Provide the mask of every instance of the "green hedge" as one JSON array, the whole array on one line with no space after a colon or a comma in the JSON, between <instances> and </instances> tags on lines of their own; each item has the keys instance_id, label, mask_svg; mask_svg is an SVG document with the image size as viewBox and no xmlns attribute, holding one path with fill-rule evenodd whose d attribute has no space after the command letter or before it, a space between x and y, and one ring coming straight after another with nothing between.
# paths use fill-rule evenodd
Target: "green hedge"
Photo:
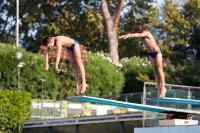
<instances>
[{"instance_id":1,"label":"green hedge","mask_svg":"<svg viewBox=\"0 0 200 133\"><path fill-rule=\"evenodd\" d=\"M135 57L121 59L120 62L123 65L122 70L123 75L124 73L125 81L125 85L123 93L143 92L143 83L146 82L156 82L155 79L152 67L147 57L145 58L141 58L134 56ZM168 62L164 60L163 65L163 69L165 74L165 78L166 84L176 84L190 86L199 86L200 82L200 72L198 64L200 64L192 61L185 62L185 65L179 65L175 66L169 62Z\"/></svg>"},{"instance_id":2,"label":"green hedge","mask_svg":"<svg viewBox=\"0 0 200 133\"><path fill-rule=\"evenodd\" d=\"M0 44L0 78L2 79L0 82L0 88L13 90L17 90L18 80L17 73L18 71L17 66L20 61L27 63L20 71L20 75L21 79L20 80L21 90L26 91L31 93L33 99L41 99L42 95L42 83L39 78L47 79L43 87L44 91L43 98L46 99L63 100L67 97L76 95L76 87L74 78L70 62L67 56L63 51L59 67L63 71L58 74L54 71L55 55L55 49L52 49L50 55L51 55L50 60L50 72L44 72L45 63L45 59L43 55L43 51L39 51L42 52L37 54L28 52L21 48L17 48L13 46L6 44ZM103 53L94 53L88 52L82 47L82 59L84 60L84 64L86 71L86 79L89 87L84 95L97 96L117 94L121 94L124 84L124 79L123 74L116 65L109 61L111 59ZM22 59L19 61L15 58L15 54L17 51L21 51L23 55Z\"/></svg>"},{"instance_id":3,"label":"green hedge","mask_svg":"<svg viewBox=\"0 0 200 133\"><path fill-rule=\"evenodd\" d=\"M125 83L124 92L125 93L142 92L143 90L143 82L149 82L153 81L154 83L154 75L153 70L149 61L148 62L148 58L140 58L135 56L130 58L125 58L121 59L120 63L123 64L122 71L124 75L125 79Z\"/></svg>"},{"instance_id":4,"label":"green hedge","mask_svg":"<svg viewBox=\"0 0 200 133\"><path fill-rule=\"evenodd\" d=\"M0 44L0 79L0 88L4 89L17 90L18 79L17 76L18 69L17 68L18 63L21 61L25 62L26 64L21 70L20 75L21 79L20 83L21 85L21 89L31 93L33 99L41 99L42 95L42 83L38 78L43 78L47 80L44 84L44 99L64 100L67 97L76 95L76 87L72 70L69 60L67 56L63 51L61 59L60 66L59 66L62 70L61 74L57 74L54 69L55 57L55 48L51 53L50 70L48 73L44 71L45 60L42 54L44 51L40 53L32 53L28 52L21 48L17 48L13 46L6 44ZM106 96L115 94L126 93L141 92L143 88L143 82L155 82L153 70L147 58L132 57L128 59L126 58L120 60L120 64L116 64L112 62L108 55L102 52L93 53L86 51L85 47L81 47L82 54L82 58L86 71L86 80L90 87L89 87L84 95L88 95L97 97L102 96ZM200 80L200 74L198 66L191 62L181 66L174 66L169 63L165 63L164 68L166 83L171 84L179 84L193 86L199 86ZM15 53L20 50L23 54L22 60L18 61L15 57Z\"/></svg>"},{"instance_id":5,"label":"green hedge","mask_svg":"<svg viewBox=\"0 0 200 133\"><path fill-rule=\"evenodd\" d=\"M0 90L0 131L4 133L18 133L22 131L23 126L23 122L24 120L28 120L30 117L31 96L30 93L21 91L14 91L4 90Z\"/></svg>"},{"instance_id":6,"label":"green hedge","mask_svg":"<svg viewBox=\"0 0 200 133\"><path fill-rule=\"evenodd\" d=\"M119 94L123 91L124 83L124 77L122 71L120 70L122 66L119 65L121 64L116 64L112 62L110 57L106 54L102 52L94 53L89 52L88 55L88 61L85 66L86 68L86 70L89 74L88 83L91 87L87 90L86 94L94 96L101 96L110 95Z\"/></svg>"}]
</instances>

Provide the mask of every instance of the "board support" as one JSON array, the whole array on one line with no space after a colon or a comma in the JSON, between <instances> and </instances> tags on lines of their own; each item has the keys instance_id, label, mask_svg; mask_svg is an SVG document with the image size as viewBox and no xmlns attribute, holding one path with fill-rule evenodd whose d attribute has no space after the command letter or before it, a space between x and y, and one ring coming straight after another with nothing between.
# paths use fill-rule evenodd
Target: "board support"
<instances>
[{"instance_id":1,"label":"board support","mask_svg":"<svg viewBox=\"0 0 200 133\"><path fill-rule=\"evenodd\" d=\"M166 114L165 119L183 119L192 120L192 116L194 116L190 113L177 113L173 114Z\"/></svg>"}]
</instances>

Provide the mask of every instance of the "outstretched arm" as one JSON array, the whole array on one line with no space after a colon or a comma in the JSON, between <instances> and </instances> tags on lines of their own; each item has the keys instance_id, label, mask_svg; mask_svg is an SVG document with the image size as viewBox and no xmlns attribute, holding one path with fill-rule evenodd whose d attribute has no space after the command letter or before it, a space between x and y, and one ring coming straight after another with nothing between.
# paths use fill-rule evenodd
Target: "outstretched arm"
<instances>
[{"instance_id":1,"label":"outstretched arm","mask_svg":"<svg viewBox=\"0 0 200 133\"><path fill-rule=\"evenodd\" d=\"M127 39L128 38L139 38L147 36L149 34L146 32L142 32L144 33L136 33L123 35L118 37L119 38Z\"/></svg>"},{"instance_id":2,"label":"outstretched arm","mask_svg":"<svg viewBox=\"0 0 200 133\"><path fill-rule=\"evenodd\" d=\"M57 44L56 43L57 47L57 52L56 61L55 68L57 72L61 71L58 69L58 65L60 61L61 54L62 46L59 40L56 42Z\"/></svg>"},{"instance_id":3,"label":"outstretched arm","mask_svg":"<svg viewBox=\"0 0 200 133\"><path fill-rule=\"evenodd\" d=\"M134 35L132 34L127 34L125 35L120 36L117 38L121 38L125 39L130 38L134 38Z\"/></svg>"},{"instance_id":4,"label":"outstretched arm","mask_svg":"<svg viewBox=\"0 0 200 133\"><path fill-rule=\"evenodd\" d=\"M49 59L49 54L50 48L47 48L45 56L45 70L48 71L49 67L49 63L48 65Z\"/></svg>"}]
</instances>

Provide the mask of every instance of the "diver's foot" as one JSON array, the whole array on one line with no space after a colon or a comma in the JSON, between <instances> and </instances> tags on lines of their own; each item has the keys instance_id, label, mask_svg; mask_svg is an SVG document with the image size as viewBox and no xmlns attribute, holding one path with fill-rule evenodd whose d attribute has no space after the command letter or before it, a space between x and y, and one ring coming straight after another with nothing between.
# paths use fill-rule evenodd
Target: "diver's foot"
<instances>
[{"instance_id":1,"label":"diver's foot","mask_svg":"<svg viewBox=\"0 0 200 133\"><path fill-rule=\"evenodd\" d=\"M165 87L164 89L162 89L160 93L159 98L161 98L165 97L166 91Z\"/></svg>"},{"instance_id":2,"label":"diver's foot","mask_svg":"<svg viewBox=\"0 0 200 133\"><path fill-rule=\"evenodd\" d=\"M81 84L77 86L76 90L76 94L79 94L82 86Z\"/></svg>"},{"instance_id":3,"label":"diver's foot","mask_svg":"<svg viewBox=\"0 0 200 133\"><path fill-rule=\"evenodd\" d=\"M89 87L85 82L83 85L82 83L81 91L79 92L84 93L85 92L87 87Z\"/></svg>"},{"instance_id":4,"label":"diver's foot","mask_svg":"<svg viewBox=\"0 0 200 133\"><path fill-rule=\"evenodd\" d=\"M159 98L160 92L160 88L158 88L157 98L158 96Z\"/></svg>"}]
</instances>

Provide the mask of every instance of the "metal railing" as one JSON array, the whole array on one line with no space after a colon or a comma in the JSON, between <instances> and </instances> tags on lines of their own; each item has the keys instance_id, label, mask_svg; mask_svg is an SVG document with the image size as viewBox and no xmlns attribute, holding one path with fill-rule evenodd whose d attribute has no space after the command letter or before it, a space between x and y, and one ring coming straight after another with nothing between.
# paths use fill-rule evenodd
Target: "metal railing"
<instances>
[{"instance_id":1,"label":"metal railing","mask_svg":"<svg viewBox=\"0 0 200 133\"><path fill-rule=\"evenodd\" d=\"M196 105L187 104L171 103L162 102L154 101L147 101L144 99L148 98L152 98L157 97L157 93L158 91L156 86L158 85L156 83L148 82L144 82L143 91L143 98L142 103L146 105L158 106L165 107L181 109L194 110L200 110L200 106ZM166 93L165 97L178 98L189 99L193 99L200 100L200 87L188 86L183 85L165 84L166 88ZM147 119L159 119L163 117L163 118L165 117L164 114L157 113L153 112L144 111L143 114L143 123ZM145 126L145 123L142 125Z\"/></svg>"},{"instance_id":2,"label":"metal railing","mask_svg":"<svg viewBox=\"0 0 200 133\"><path fill-rule=\"evenodd\" d=\"M31 118L36 119L48 119L65 118L74 117L93 116L107 115L116 114L122 114L138 112L140 110L134 109L129 109L117 107L113 106L105 105L94 104L77 101L61 101L41 100L32 100L31 109ZM115 100L141 104L142 102L142 93L128 93L130 94L125 94L108 96L100 97L102 98Z\"/></svg>"},{"instance_id":3,"label":"metal railing","mask_svg":"<svg viewBox=\"0 0 200 133\"><path fill-rule=\"evenodd\" d=\"M193 99L200 100L200 87L188 86L181 85L165 84L166 88L166 93L165 97L180 98L189 99ZM143 93L143 104L152 105L157 105L159 103L159 106L163 106L168 107L168 106L175 107L170 105L174 105L174 103L164 103L164 104L158 102L146 101L145 98L150 98L157 97L157 90L156 83L148 82L144 82ZM176 106L176 108L183 108L192 109L192 106L190 105L186 105L184 106ZM184 104L180 104L178 105L183 105ZM175 104L177 105L179 104ZM195 107L194 105L193 107Z\"/></svg>"},{"instance_id":4,"label":"metal railing","mask_svg":"<svg viewBox=\"0 0 200 133\"><path fill-rule=\"evenodd\" d=\"M32 100L31 109L31 117L34 119L45 119L66 118L73 117L94 116L104 115L117 114L121 114L134 113L139 111L142 112L140 110L134 109L129 109L112 106L87 103L78 101L54 101L40 100ZM157 97L157 92L156 83L148 82L144 82L143 92L139 93L131 93L118 95L106 96L100 97L102 98L128 102L133 103L143 104L150 105L167 107L183 109L190 109L194 110L200 108L196 105L179 104L169 103L162 103L151 101L146 101L145 98L148 98ZM166 93L166 97L184 98L193 99L200 99L200 87L186 86L180 85L166 84L167 91ZM156 113L149 112L145 114L145 118L151 119L162 118L162 115Z\"/></svg>"}]
</instances>

